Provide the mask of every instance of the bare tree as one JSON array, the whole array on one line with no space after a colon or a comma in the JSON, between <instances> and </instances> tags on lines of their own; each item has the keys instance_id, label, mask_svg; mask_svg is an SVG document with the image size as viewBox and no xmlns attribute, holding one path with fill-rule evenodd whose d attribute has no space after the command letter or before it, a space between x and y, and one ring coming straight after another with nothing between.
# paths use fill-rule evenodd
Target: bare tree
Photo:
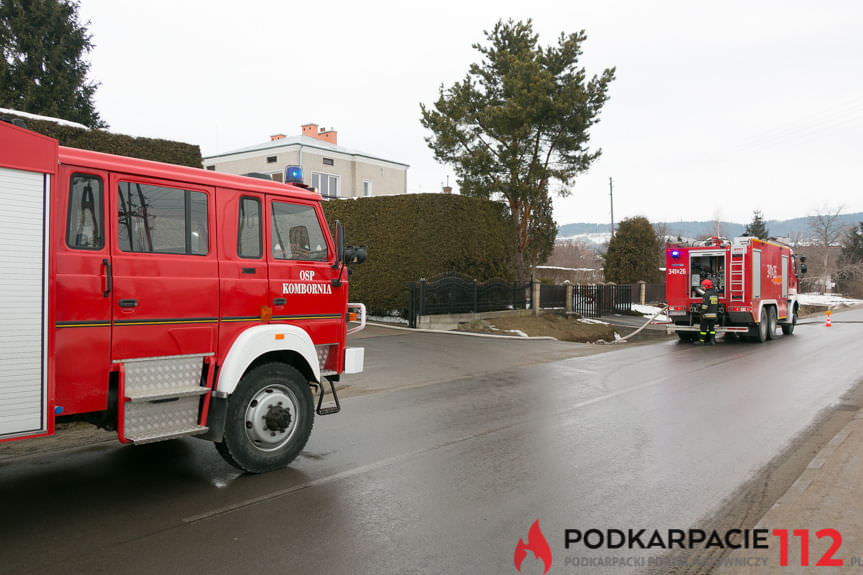
<instances>
[{"instance_id":1,"label":"bare tree","mask_svg":"<svg viewBox=\"0 0 863 575\"><path fill-rule=\"evenodd\" d=\"M822 281L827 293L831 292L831 285L830 246L837 246L844 231L840 216L844 206L832 207L825 205L812 215L808 216L808 225L812 233L813 241L820 247L823 265Z\"/></svg>"},{"instance_id":2,"label":"bare tree","mask_svg":"<svg viewBox=\"0 0 863 575\"><path fill-rule=\"evenodd\" d=\"M548 266L555 266L573 268L586 268L593 269L602 268L601 264L598 260L595 247L589 244L584 240L563 240L555 243L553 250L551 255L545 263Z\"/></svg>"},{"instance_id":3,"label":"bare tree","mask_svg":"<svg viewBox=\"0 0 863 575\"><path fill-rule=\"evenodd\" d=\"M657 241L659 256L660 267L665 267L666 250L665 243L670 238L667 222L654 222L653 226Z\"/></svg>"}]
</instances>

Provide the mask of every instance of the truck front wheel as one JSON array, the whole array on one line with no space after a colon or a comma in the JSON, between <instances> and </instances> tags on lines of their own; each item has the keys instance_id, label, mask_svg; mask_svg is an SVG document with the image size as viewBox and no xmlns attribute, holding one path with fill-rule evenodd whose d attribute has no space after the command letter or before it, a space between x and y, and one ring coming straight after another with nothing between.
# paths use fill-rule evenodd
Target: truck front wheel
<instances>
[{"instance_id":1,"label":"truck front wheel","mask_svg":"<svg viewBox=\"0 0 863 575\"><path fill-rule=\"evenodd\" d=\"M223 441L216 444L217 450L228 463L249 473L262 473L287 466L300 452L306 444L312 429L314 413L312 393L307 381L295 368L281 363L267 363L254 368L243 376L234 392L229 399Z\"/></svg>"},{"instance_id":2,"label":"truck front wheel","mask_svg":"<svg viewBox=\"0 0 863 575\"><path fill-rule=\"evenodd\" d=\"M784 335L792 335L797 322L798 316L797 312L795 310L793 313L791 323L781 324L781 328Z\"/></svg>"}]
</instances>

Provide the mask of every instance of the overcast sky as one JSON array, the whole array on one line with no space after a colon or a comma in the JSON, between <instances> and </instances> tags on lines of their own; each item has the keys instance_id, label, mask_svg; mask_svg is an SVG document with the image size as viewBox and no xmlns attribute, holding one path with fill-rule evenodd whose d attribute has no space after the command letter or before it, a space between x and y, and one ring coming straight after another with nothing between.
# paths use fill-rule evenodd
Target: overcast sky
<instances>
[{"instance_id":1,"label":"overcast sky","mask_svg":"<svg viewBox=\"0 0 863 575\"><path fill-rule=\"evenodd\" d=\"M863 210L863 2L729 1L720 3L620 1L375 2L126 0L81 0L80 14L93 36L91 79L102 83L96 94L97 109L115 133L174 139L199 145L205 156L268 141L270 134L299 135L301 123L314 123L337 130L340 145L408 164L408 192L437 192L453 170L436 162L424 139L428 135L421 125L419 103L433 104L442 83L447 87L462 78L479 55L472 47L498 19L532 19L542 45L554 43L561 32L587 31L582 62L590 77L613 65L618 70L599 124L592 129L592 145L602 149L604 155L575 184L569 197L554 200L557 224L610 221L609 178L614 178L614 221L641 214L654 221L719 219L747 223L758 208L767 219L787 219L843 206L845 214Z\"/></svg>"}]
</instances>

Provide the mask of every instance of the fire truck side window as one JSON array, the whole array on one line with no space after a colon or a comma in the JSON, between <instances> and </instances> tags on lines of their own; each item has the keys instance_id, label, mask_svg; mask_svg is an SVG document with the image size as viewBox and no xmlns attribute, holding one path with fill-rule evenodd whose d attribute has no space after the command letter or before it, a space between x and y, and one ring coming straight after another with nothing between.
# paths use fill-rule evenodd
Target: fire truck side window
<instances>
[{"instance_id":1,"label":"fire truck side window","mask_svg":"<svg viewBox=\"0 0 863 575\"><path fill-rule=\"evenodd\" d=\"M263 253L263 242L261 239L261 202L256 198L250 198L244 197L240 199L240 217L237 227L237 254L242 258L258 259Z\"/></svg>"},{"instance_id":2,"label":"fire truck side window","mask_svg":"<svg viewBox=\"0 0 863 575\"><path fill-rule=\"evenodd\" d=\"M272 206L272 255L274 259L280 259L314 261L327 261L328 255L326 242L314 208L308 205L300 205L273 201Z\"/></svg>"},{"instance_id":3,"label":"fire truck side window","mask_svg":"<svg viewBox=\"0 0 863 575\"><path fill-rule=\"evenodd\" d=\"M129 252L206 255L208 251L208 232L207 199L206 193L131 182L120 182L118 188L118 232L119 246L122 251Z\"/></svg>"},{"instance_id":4,"label":"fire truck side window","mask_svg":"<svg viewBox=\"0 0 863 575\"><path fill-rule=\"evenodd\" d=\"M104 246L103 187L101 177L85 174L73 174L70 179L66 239L67 245L74 249L101 250Z\"/></svg>"}]
</instances>

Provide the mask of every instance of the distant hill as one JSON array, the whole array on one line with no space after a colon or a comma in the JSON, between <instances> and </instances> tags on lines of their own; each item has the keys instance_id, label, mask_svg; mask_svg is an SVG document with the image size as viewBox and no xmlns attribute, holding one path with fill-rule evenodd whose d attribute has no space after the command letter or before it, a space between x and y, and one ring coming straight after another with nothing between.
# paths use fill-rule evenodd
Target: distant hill
<instances>
[{"instance_id":1,"label":"distant hill","mask_svg":"<svg viewBox=\"0 0 863 575\"><path fill-rule=\"evenodd\" d=\"M811 234L807 216L786 220L766 220L766 226L771 236L778 237L792 237L796 235L807 237ZM576 237L584 238L589 240L594 237L607 239L609 235L609 224L577 223L572 223L560 226L557 237L558 240ZM714 221L678 221L676 222L664 222L669 235L696 238L714 233ZM742 235L745 230L745 224L721 221L720 228L723 236L730 238ZM863 221L863 212L840 215L839 219L845 225L854 226Z\"/></svg>"}]
</instances>

